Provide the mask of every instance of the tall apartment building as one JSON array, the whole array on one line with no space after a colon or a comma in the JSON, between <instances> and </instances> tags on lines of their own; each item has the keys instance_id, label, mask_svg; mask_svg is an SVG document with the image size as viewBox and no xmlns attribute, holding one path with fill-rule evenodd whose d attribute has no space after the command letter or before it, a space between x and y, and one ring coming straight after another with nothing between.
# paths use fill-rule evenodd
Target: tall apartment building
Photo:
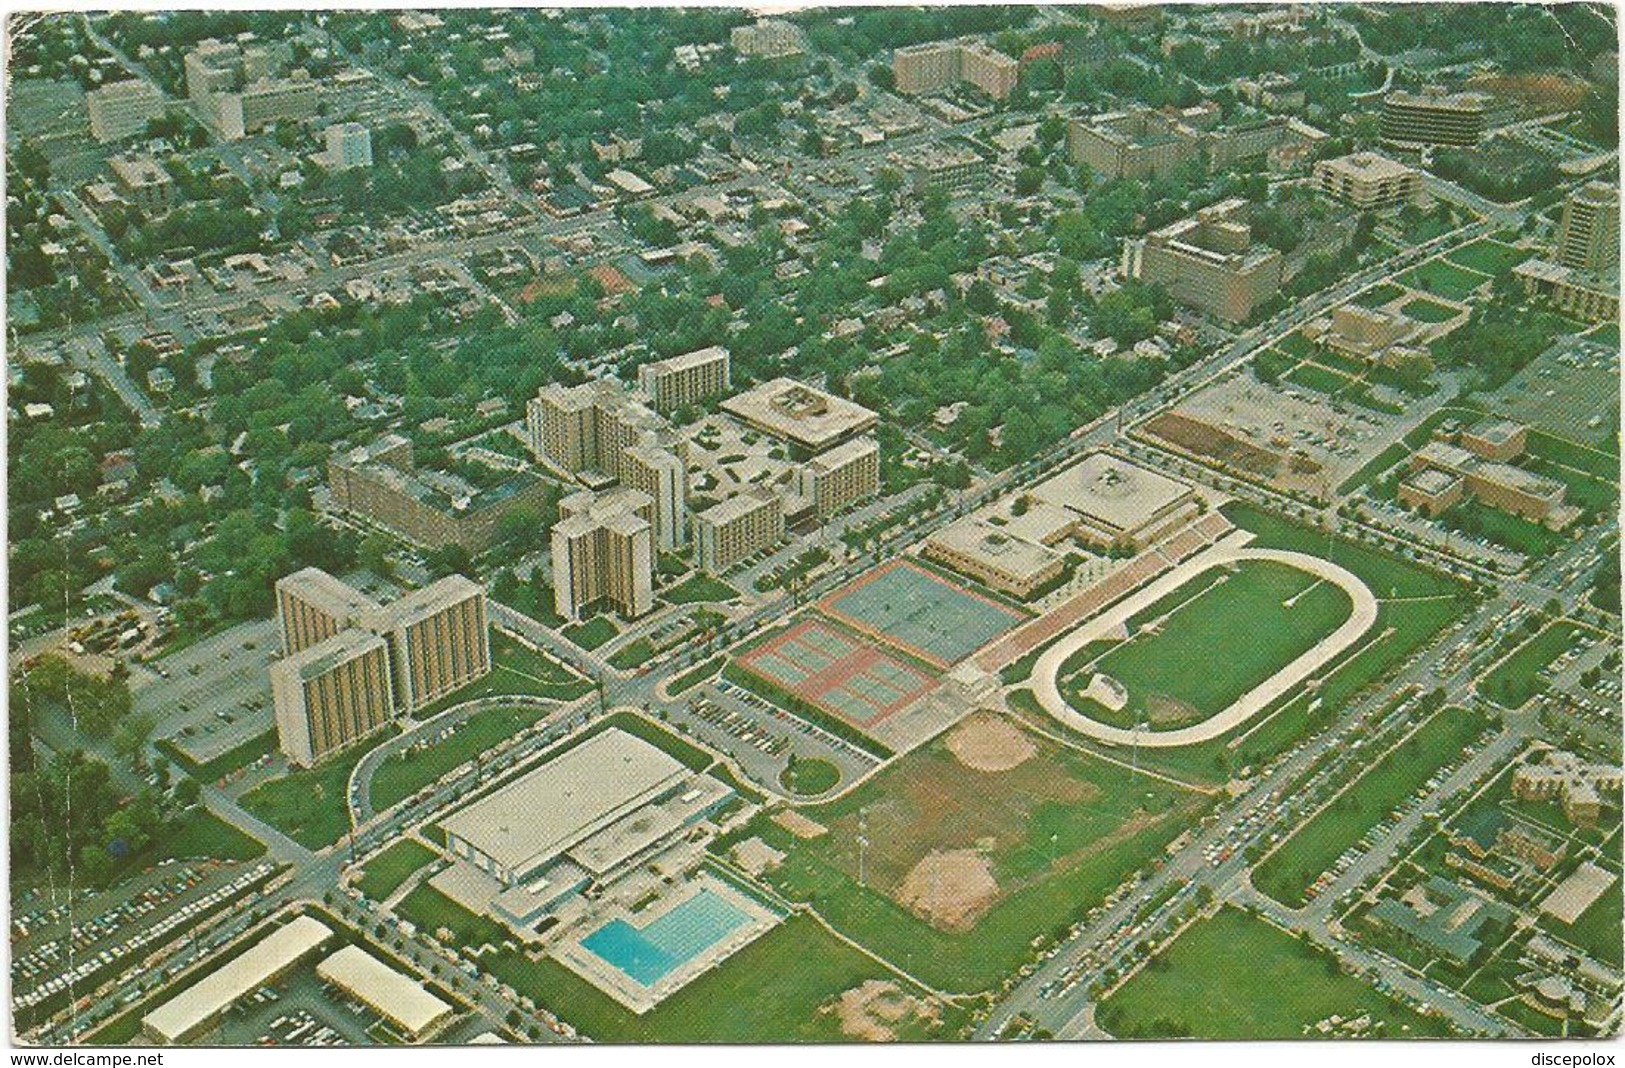
<instances>
[{"instance_id":1,"label":"tall apartment building","mask_svg":"<svg viewBox=\"0 0 1625 1068\"><path fill-rule=\"evenodd\" d=\"M1171 170L1199 156L1201 149L1199 132L1151 109L1142 107L1084 118L1075 118L1068 124L1068 153L1074 163L1088 165L1092 170L1110 179L1141 178Z\"/></svg>"},{"instance_id":2,"label":"tall apartment building","mask_svg":"<svg viewBox=\"0 0 1625 1068\"><path fill-rule=\"evenodd\" d=\"M606 601L627 619L643 615L653 608L654 535L652 526L653 502L648 495L634 489L621 487L602 494L584 490L560 501L560 517L551 532L552 574L557 614L578 621L591 607Z\"/></svg>"},{"instance_id":3,"label":"tall apartment building","mask_svg":"<svg viewBox=\"0 0 1625 1068\"><path fill-rule=\"evenodd\" d=\"M989 172L989 163L983 156L968 144L962 142L930 144L905 155L894 153L888 158L907 172L910 191L916 195L921 195L930 190L938 189L952 193L983 185Z\"/></svg>"},{"instance_id":4,"label":"tall apartment building","mask_svg":"<svg viewBox=\"0 0 1625 1068\"><path fill-rule=\"evenodd\" d=\"M360 123L349 122L330 125L325 132L326 151L323 155L323 165L332 172L372 167L373 156L369 129Z\"/></svg>"},{"instance_id":5,"label":"tall apartment building","mask_svg":"<svg viewBox=\"0 0 1625 1068\"><path fill-rule=\"evenodd\" d=\"M1016 86L1019 70L1018 61L979 41L947 41L925 43L898 49L894 53L893 70L897 91L908 96L940 92L963 82L972 84L997 100L1005 100Z\"/></svg>"},{"instance_id":6,"label":"tall apartment building","mask_svg":"<svg viewBox=\"0 0 1625 1068\"><path fill-rule=\"evenodd\" d=\"M1399 206L1415 199L1422 190L1422 175L1416 170L1373 152L1361 152L1335 159L1319 161L1315 166L1314 173L1317 189L1326 196L1343 201L1360 210L1380 210Z\"/></svg>"},{"instance_id":7,"label":"tall apartment building","mask_svg":"<svg viewBox=\"0 0 1625 1068\"><path fill-rule=\"evenodd\" d=\"M1420 93L1396 90L1384 96L1380 118L1380 136L1385 143L1409 145L1475 146L1479 141L1485 125L1486 97L1472 93L1446 94L1437 90Z\"/></svg>"},{"instance_id":8,"label":"tall apartment building","mask_svg":"<svg viewBox=\"0 0 1625 1068\"><path fill-rule=\"evenodd\" d=\"M698 404L712 397L726 393L731 387L730 353L722 346L711 346L696 351L643 365L638 370L639 387L651 406L658 412L669 412L684 406Z\"/></svg>"},{"instance_id":9,"label":"tall apartment building","mask_svg":"<svg viewBox=\"0 0 1625 1068\"><path fill-rule=\"evenodd\" d=\"M756 487L721 502L695 515L695 534L699 566L704 571L717 575L739 561L782 541L785 533L783 502L777 494L765 488Z\"/></svg>"},{"instance_id":10,"label":"tall apartment building","mask_svg":"<svg viewBox=\"0 0 1625 1068\"><path fill-rule=\"evenodd\" d=\"M484 588L462 575L449 575L362 616L363 626L387 640L390 649L394 699L396 707L408 714L488 674L492 668Z\"/></svg>"},{"instance_id":11,"label":"tall apartment building","mask_svg":"<svg viewBox=\"0 0 1625 1068\"><path fill-rule=\"evenodd\" d=\"M350 626L364 614L378 608L378 603L341 580L318 568L308 567L279 579L275 587L281 652L284 657L289 657L328 639Z\"/></svg>"},{"instance_id":12,"label":"tall apartment building","mask_svg":"<svg viewBox=\"0 0 1625 1068\"><path fill-rule=\"evenodd\" d=\"M807 50L806 34L795 24L783 19L762 19L751 25L734 27L730 34L730 42L734 50L741 55L772 58L803 54Z\"/></svg>"},{"instance_id":13,"label":"tall apartment building","mask_svg":"<svg viewBox=\"0 0 1625 1068\"><path fill-rule=\"evenodd\" d=\"M1252 245L1250 225L1245 221L1246 200L1233 198L1202 210L1193 218L1174 223L1148 235L1143 242L1125 245L1125 274L1164 286L1174 299L1228 322L1245 322L1255 308L1278 293L1282 282L1284 257L1277 250Z\"/></svg>"},{"instance_id":14,"label":"tall apartment building","mask_svg":"<svg viewBox=\"0 0 1625 1068\"><path fill-rule=\"evenodd\" d=\"M187 94L205 118L224 140L236 140L280 120L302 121L316 115L321 93L306 71L298 68L281 75L282 63L279 54L271 48L208 39L199 43L185 58Z\"/></svg>"},{"instance_id":15,"label":"tall apartment building","mask_svg":"<svg viewBox=\"0 0 1625 1068\"><path fill-rule=\"evenodd\" d=\"M141 79L132 79L107 85L86 93L86 103L92 135L100 143L117 141L143 134L150 121L165 115L166 99L163 93L149 82Z\"/></svg>"},{"instance_id":16,"label":"tall apartment building","mask_svg":"<svg viewBox=\"0 0 1625 1068\"><path fill-rule=\"evenodd\" d=\"M488 624L483 588L459 574L443 578L385 605L319 569L307 568L279 580L276 590L282 657L270 667L274 711L281 747L291 761L308 767L375 730L397 712L409 713L488 674L491 668Z\"/></svg>"},{"instance_id":17,"label":"tall apartment building","mask_svg":"<svg viewBox=\"0 0 1625 1068\"><path fill-rule=\"evenodd\" d=\"M846 442L814 457L800 468L797 475L799 493L813 504L815 514L821 522L850 505L877 495L879 488L879 448L874 438L863 437Z\"/></svg>"},{"instance_id":18,"label":"tall apartment building","mask_svg":"<svg viewBox=\"0 0 1625 1068\"><path fill-rule=\"evenodd\" d=\"M328 460L329 487L334 507L366 519L418 545L438 549L455 543L475 553L487 550L494 541L498 524L507 516L524 508L538 511L549 506L551 495L547 484L530 472L517 472L498 486L483 490L453 474L415 467L410 440L390 433L365 446L334 453Z\"/></svg>"},{"instance_id":19,"label":"tall apartment building","mask_svg":"<svg viewBox=\"0 0 1625 1068\"><path fill-rule=\"evenodd\" d=\"M1617 186L1601 181L1589 183L1569 195L1563 209L1558 236L1558 260L1565 267L1593 274L1602 274L1619 266L1620 195Z\"/></svg>"},{"instance_id":20,"label":"tall apartment building","mask_svg":"<svg viewBox=\"0 0 1625 1068\"><path fill-rule=\"evenodd\" d=\"M394 708L389 645L381 636L351 627L270 665L274 717L282 750L293 764L309 767L388 723Z\"/></svg>"},{"instance_id":21,"label":"tall apartment building","mask_svg":"<svg viewBox=\"0 0 1625 1068\"><path fill-rule=\"evenodd\" d=\"M615 481L646 491L653 500L653 521L660 549L674 549L686 544L686 449L666 420L612 382L597 380L572 388L556 384L543 387L527 406L527 440L537 459L598 489Z\"/></svg>"}]
</instances>

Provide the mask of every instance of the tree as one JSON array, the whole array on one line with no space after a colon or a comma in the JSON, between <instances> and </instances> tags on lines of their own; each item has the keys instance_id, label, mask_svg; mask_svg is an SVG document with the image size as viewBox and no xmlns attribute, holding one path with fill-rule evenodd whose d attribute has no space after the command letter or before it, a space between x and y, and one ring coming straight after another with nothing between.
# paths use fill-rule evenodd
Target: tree
<instances>
[{"instance_id":1,"label":"tree","mask_svg":"<svg viewBox=\"0 0 1625 1068\"><path fill-rule=\"evenodd\" d=\"M144 762L141 755L156 726L154 718L148 713L133 713L124 717L118 724L113 733L112 744L115 753L122 759L134 766L141 766Z\"/></svg>"}]
</instances>

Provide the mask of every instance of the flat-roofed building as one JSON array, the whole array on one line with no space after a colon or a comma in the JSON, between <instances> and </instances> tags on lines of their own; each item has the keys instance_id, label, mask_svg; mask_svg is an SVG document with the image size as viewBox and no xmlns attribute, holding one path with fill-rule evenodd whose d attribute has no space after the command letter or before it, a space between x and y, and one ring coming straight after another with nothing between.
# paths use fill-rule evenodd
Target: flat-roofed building
<instances>
[{"instance_id":1,"label":"flat-roofed building","mask_svg":"<svg viewBox=\"0 0 1625 1068\"><path fill-rule=\"evenodd\" d=\"M699 404L713 397L725 394L731 387L730 356L728 350L720 346L711 346L693 352L643 365L638 370L639 386L652 407L661 412L668 412L684 406Z\"/></svg>"},{"instance_id":2,"label":"flat-roofed building","mask_svg":"<svg viewBox=\"0 0 1625 1068\"><path fill-rule=\"evenodd\" d=\"M785 520L782 500L775 492L759 487L754 487L726 499L695 515L695 537L700 569L717 575L739 561L782 542L785 532Z\"/></svg>"},{"instance_id":3,"label":"flat-roofed building","mask_svg":"<svg viewBox=\"0 0 1625 1068\"><path fill-rule=\"evenodd\" d=\"M1462 447L1484 459L1500 462L1510 461L1523 454L1526 448L1528 429L1525 425L1504 419L1491 419L1462 430L1457 441Z\"/></svg>"},{"instance_id":4,"label":"flat-roofed building","mask_svg":"<svg viewBox=\"0 0 1625 1068\"><path fill-rule=\"evenodd\" d=\"M274 715L280 747L291 763L308 768L376 731L391 719L394 702L389 644L378 635L358 628L348 628L269 666Z\"/></svg>"},{"instance_id":5,"label":"flat-roofed building","mask_svg":"<svg viewBox=\"0 0 1625 1068\"><path fill-rule=\"evenodd\" d=\"M333 935L331 928L310 916L298 916L272 932L183 991L142 1017L142 1032L153 1042L172 1045L197 1036L217 1020L224 1011L243 997L276 978L327 942Z\"/></svg>"},{"instance_id":6,"label":"flat-roofed building","mask_svg":"<svg viewBox=\"0 0 1625 1068\"><path fill-rule=\"evenodd\" d=\"M387 638L391 654L391 672L396 707L408 714L490 673L491 665L488 622L484 588L466 577L457 574L445 576L374 611L364 620L367 628Z\"/></svg>"},{"instance_id":7,"label":"flat-roofed building","mask_svg":"<svg viewBox=\"0 0 1625 1068\"><path fill-rule=\"evenodd\" d=\"M1153 540L1166 529L1193 516L1199 506L1194 490L1187 484L1105 452L1096 452L1031 488L1028 498L1072 515L1076 524L1073 535L1095 546L1138 548Z\"/></svg>"},{"instance_id":8,"label":"flat-roofed building","mask_svg":"<svg viewBox=\"0 0 1625 1068\"><path fill-rule=\"evenodd\" d=\"M1616 185L1605 182L1590 182L1569 195L1565 201L1558 233L1558 261L1564 266L1576 271L1599 275L1619 267L1619 191Z\"/></svg>"},{"instance_id":9,"label":"flat-roofed building","mask_svg":"<svg viewBox=\"0 0 1625 1068\"><path fill-rule=\"evenodd\" d=\"M1016 86L1020 62L980 41L967 39L924 43L897 49L893 57L893 70L897 91L905 95L918 95L942 92L963 82L973 85L998 101L1006 99Z\"/></svg>"},{"instance_id":10,"label":"flat-roofed building","mask_svg":"<svg viewBox=\"0 0 1625 1068\"><path fill-rule=\"evenodd\" d=\"M170 174L151 157L129 155L113 157L108 161L122 196L148 216L160 215L168 212L178 204L181 198L179 187Z\"/></svg>"},{"instance_id":11,"label":"flat-roofed building","mask_svg":"<svg viewBox=\"0 0 1625 1068\"><path fill-rule=\"evenodd\" d=\"M1593 825L1598 820L1607 801L1617 805L1622 773L1618 765L1589 761L1570 751L1549 750L1538 763L1528 762L1518 764L1513 774L1512 791L1515 797L1525 800L1560 800L1568 819L1582 825Z\"/></svg>"},{"instance_id":12,"label":"flat-roofed building","mask_svg":"<svg viewBox=\"0 0 1625 1068\"><path fill-rule=\"evenodd\" d=\"M646 494L652 501L651 521L659 549L669 551L687 545L687 467L675 451L652 445L638 445L625 449L620 458L620 480L622 485Z\"/></svg>"},{"instance_id":13,"label":"flat-roofed building","mask_svg":"<svg viewBox=\"0 0 1625 1068\"><path fill-rule=\"evenodd\" d=\"M283 49L209 39L199 43L185 58L186 91L204 119L225 140L238 140L280 120L302 121L316 116L320 104L321 90L304 69L293 69L283 74Z\"/></svg>"},{"instance_id":14,"label":"flat-roofed building","mask_svg":"<svg viewBox=\"0 0 1625 1068\"><path fill-rule=\"evenodd\" d=\"M327 469L333 507L356 515L420 546L436 549L456 544L475 554L488 550L495 542L498 526L509 514L541 511L549 506L553 495L548 485L529 471L516 471L495 487L481 488L452 473L415 467L410 440L391 433L368 445L335 452L328 460Z\"/></svg>"},{"instance_id":15,"label":"flat-roofed building","mask_svg":"<svg viewBox=\"0 0 1625 1068\"><path fill-rule=\"evenodd\" d=\"M907 172L910 191L919 196L933 190L955 193L984 184L989 168L988 161L972 147L963 143L941 143L927 146L913 151L906 155L894 154L889 159Z\"/></svg>"},{"instance_id":16,"label":"flat-roofed building","mask_svg":"<svg viewBox=\"0 0 1625 1068\"><path fill-rule=\"evenodd\" d=\"M845 442L808 460L798 471L798 493L812 503L815 516L822 522L855 503L869 499L879 493L879 447L874 438L862 437Z\"/></svg>"},{"instance_id":17,"label":"flat-roofed building","mask_svg":"<svg viewBox=\"0 0 1625 1068\"><path fill-rule=\"evenodd\" d=\"M1132 109L1073 119L1068 126L1067 140L1069 155L1074 163L1086 165L1107 178L1142 178L1172 170L1201 155L1201 139L1198 131L1149 108L1137 107Z\"/></svg>"},{"instance_id":18,"label":"flat-roofed building","mask_svg":"<svg viewBox=\"0 0 1625 1068\"><path fill-rule=\"evenodd\" d=\"M1229 323L1246 322L1259 306L1279 293L1283 276L1284 258L1280 252L1266 246L1254 246L1246 216L1247 202L1236 197L1202 210L1194 217L1176 222L1151 233L1142 242L1125 244L1125 274L1164 287L1174 299Z\"/></svg>"},{"instance_id":19,"label":"flat-roofed building","mask_svg":"<svg viewBox=\"0 0 1625 1068\"><path fill-rule=\"evenodd\" d=\"M442 822L449 854L467 861L505 886L519 885L560 859L567 851L626 816L678 790L691 777L687 767L664 751L620 729L612 728L590 738L511 783L453 813Z\"/></svg>"},{"instance_id":20,"label":"flat-roofed building","mask_svg":"<svg viewBox=\"0 0 1625 1068\"><path fill-rule=\"evenodd\" d=\"M1485 125L1486 97L1475 93L1448 94L1438 91L1414 92L1394 89L1383 98L1380 120L1380 134L1383 142L1404 145L1441 145L1470 147L1478 144Z\"/></svg>"},{"instance_id":21,"label":"flat-roofed building","mask_svg":"<svg viewBox=\"0 0 1625 1068\"><path fill-rule=\"evenodd\" d=\"M1041 544L1020 539L981 516L968 516L935 532L924 543L922 554L993 588L1020 598L1028 598L1038 589L1060 577L1065 567L1064 555Z\"/></svg>"},{"instance_id":22,"label":"flat-roofed building","mask_svg":"<svg viewBox=\"0 0 1625 1068\"><path fill-rule=\"evenodd\" d=\"M798 25L783 19L760 19L754 24L735 27L730 32L730 44L739 55L773 58L804 54L807 47L806 35Z\"/></svg>"},{"instance_id":23,"label":"flat-roofed building","mask_svg":"<svg viewBox=\"0 0 1625 1068\"><path fill-rule=\"evenodd\" d=\"M976 87L994 99L1002 101L1007 99L1016 86L1019 73L1019 61L979 41L964 43L960 48L960 79Z\"/></svg>"},{"instance_id":24,"label":"flat-roofed building","mask_svg":"<svg viewBox=\"0 0 1625 1068\"><path fill-rule=\"evenodd\" d=\"M166 99L163 93L147 81L138 78L109 84L87 92L85 96L92 136L101 144L143 135L152 120L162 117L167 110Z\"/></svg>"},{"instance_id":25,"label":"flat-roofed building","mask_svg":"<svg viewBox=\"0 0 1625 1068\"><path fill-rule=\"evenodd\" d=\"M1431 516L1438 516L1461 501L1465 493L1465 481L1460 475L1437 469L1425 468L1412 472L1399 482L1397 489L1398 500L1404 505L1421 510Z\"/></svg>"},{"instance_id":26,"label":"flat-roofed building","mask_svg":"<svg viewBox=\"0 0 1625 1068\"><path fill-rule=\"evenodd\" d=\"M723 410L752 427L788 443L808 455L815 455L867 433L878 424L878 414L862 406L786 377L770 380L722 401Z\"/></svg>"},{"instance_id":27,"label":"flat-roofed building","mask_svg":"<svg viewBox=\"0 0 1625 1068\"><path fill-rule=\"evenodd\" d=\"M364 125L355 121L331 124L325 131L326 150L323 156L323 166L333 171L370 168L373 164L373 159L370 130Z\"/></svg>"},{"instance_id":28,"label":"flat-roofed building","mask_svg":"<svg viewBox=\"0 0 1625 1068\"><path fill-rule=\"evenodd\" d=\"M431 993L418 981L382 962L358 945L348 945L318 963L316 971L319 978L337 987L381 1016L399 1033L412 1042L419 1042L433 1034L453 1018L455 1010L452 1005Z\"/></svg>"},{"instance_id":29,"label":"flat-roofed building","mask_svg":"<svg viewBox=\"0 0 1625 1068\"><path fill-rule=\"evenodd\" d=\"M275 587L282 656L290 656L325 640L355 624L363 615L380 607L379 603L353 587L319 568L308 567L279 579Z\"/></svg>"},{"instance_id":30,"label":"flat-roofed building","mask_svg":"<svg viewBox=\"0 0 1625 1068\"><path fill-rule=\"evenodd\" d=\"M1619 290L1617 269L1602 276L1593 275L1556 263L1539 259L1528 259L1513 268L1513 275L1523 283L1527 295L1546 299L1559 310L1589 322L1599 323L1619 320Z\"/></svg>"},{"instance_id":31,"label":"flat-roofed building","mask_svg":"<svg viewBox=\"0 0 1625 1068\"><path fill-rule=\"evenodd\" d=\"M1347 203L1361 211L1386 209L1400 206L1414 200L1422 191L1422 177L1419 171L1373 152L1361 152L1316 163L1314 171L1317 189L1324 195Z\"/></svg>"},{"instance_id":32,"label":"flat-roofed building","mask_svg":"<svg viewBox=\"0 0 1625 1068\"><path fill-rule=\"evenodd\" d=\"M607 602L626 619L644 615L653 608L654 537L652 524L654 501L645 493L625 486L605 493L580 492L560 502L560 516L551 533L551 559L556 612L565 619L580 620L591 607Z\"/></svg>"},{"instance_id":33,"label":"flat-roofed building","mask_svg":"<svg viewBox=\"0 0 1625 1068\"><path fill-rule=\"evenodd\" d=\"M1465 449L1439 441L1432 441L1414 453L1411 462L1412 470L1436 469L1462 476L1465 493L1493 507L1560 529L1574 518L1574 508L1565 504L1566 488L1563 483L1507 464L1484 460Z\"/></svg>"},{"instance_id":34,"label":"flat-roofed building","mask_svg":"<svg viewBox=\"0 0 1625 1068\"><path fill-rule=\"evenodd\" d=\"M1330 328L1320 339L1331 349L1341 354L1367 360L1379 360L1393 347L1404 343L1420 332L1418 323L1401 314L1351 303L1333 309Z\"/></svg>"}]
</instances>

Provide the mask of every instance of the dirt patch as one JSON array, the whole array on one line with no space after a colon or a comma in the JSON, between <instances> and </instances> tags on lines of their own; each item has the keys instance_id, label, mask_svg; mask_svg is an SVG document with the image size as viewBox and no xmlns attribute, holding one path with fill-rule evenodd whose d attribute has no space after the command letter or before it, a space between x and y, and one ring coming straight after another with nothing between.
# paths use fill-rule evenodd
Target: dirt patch
<instances>
[{"instance_id":1,"label":"dirt patch","mask_svg":"<svg viewBox=\"0 0 1625 1068\"><path fill-rule=\"evenodd\" d=\"M999 897L999 888L986 858L976 849L930 852L912 868L898 889L897 898L900 904L939 929L958 932L969 930Z\"/></svg>"},{"instance_id":2,"label":"dirt patch","mask_svg":"<svg viewBox=\"0 0 1625 1068\"><path fill-rule=\"evenodd\" d=\"M1036 755L1037 748L1025 734L1002 718L986 714L976 714L960 724L947 738L946 744L959 762L969 769L984 772L1004 772L1019 766Z\"/></svg>"},{"instance_id":3,"label":"dirt patch","mask_svg":"<svg viewBox=\"0 0 1625 1068\"><path fill-rule=\"evenodd\" d=\"M773 815L773 821L788 832L800 839L814 839L828 833L827 827L793 810L785 810Z\"/></svg>"},{"instance_id":4,"label":"dirt patch","mask_svg":"<svg viewBox=\"0 0 1625 1068\"><path fill-rule=\"evenodd\" d=\"M1177 412L1170 412L1159 416L1145 424L1145 430L1180 449L1193 454L1211 457L1243 471L1272 476L1279 470L1283 459L1279 454L1262 448L1215 426Z\"/></svg>"},{"instance_id":5,"label":"dirt patch","mask_svg":"<svg viewBox=\"0 0 1625 1068\"><path fill-rule=\"evenodd\" d=\"M1144 703L1148 720L1153 727L1167 727L1194 722L1202 718L1196 709L1187 703L1162 695L1148 695Z\"/></svg>"},{"instance_id":6,"label":"dirt patch","mask_svg":"<svg viewBox=\"0 0 1625 1068\"><path fill-rule=\"evenodd\" d=\"M865 1041L883 1042L896 1040L900 1027L918 1024L935 1024L941 1019L937 1004L904 993L893 981L872 979L842 994L822 1010L837 1014L844 1036Z\"/></svg>"},{"instance_id":7,"label":"dirt patch","mask_svg":"<svg viewBox=\"0 0 1625 1068\"><path fill-rule=\"evenodd\" d=\"M1540 111L1571 110L1579 106L1586 96L1588 88L1586 82L1566 75L1546 73L1518 75L1479 75L1468 80L1467 88L1514 98Z\"/></svg>"}]
</instances>

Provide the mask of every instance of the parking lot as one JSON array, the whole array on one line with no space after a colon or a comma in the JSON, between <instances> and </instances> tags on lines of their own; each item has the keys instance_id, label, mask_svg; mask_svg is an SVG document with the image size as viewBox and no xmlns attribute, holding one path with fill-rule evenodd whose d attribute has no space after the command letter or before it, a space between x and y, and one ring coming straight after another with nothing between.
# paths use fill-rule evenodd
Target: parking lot
<instances>
[{"instance_id":1,"label":"parking lot","mask_svg":"<svg viewBox=\"0 0 1625 1068\"><path fill-rule=\"evenodd\" d=\"M154 738L170 738L180 750L201 764L267 731L272 725L271 696L268 666L278 653L277 626L270 620L257 620L242 624L200 641L177 654L131 671L131 686L134 710L152 716L156 724Z\"/></svg>"}]
</instances>

